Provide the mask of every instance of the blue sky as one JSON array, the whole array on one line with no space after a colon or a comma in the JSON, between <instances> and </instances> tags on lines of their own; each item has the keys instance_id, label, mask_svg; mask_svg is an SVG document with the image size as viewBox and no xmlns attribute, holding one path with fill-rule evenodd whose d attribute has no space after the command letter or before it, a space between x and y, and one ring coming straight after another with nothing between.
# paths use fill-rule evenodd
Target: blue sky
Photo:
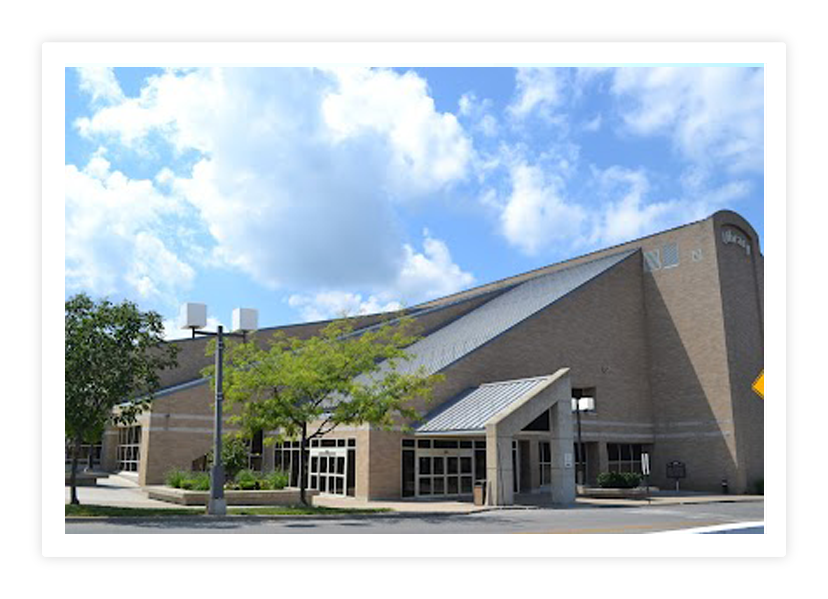
<instances>
[{"instance_id":1,"label":"blue sky","mask_svg":"<svg viewBox=\"0 0 828 599\"><path fill-rule=\"evenodd\" d=\"M84 291L96 297L128 298L163 315L172 337L179 305L187 300L208 303L211 324L229 324L232 307L256 307L263 327L410 305L705 217L722 207L738 211L763 234L763 70L747 67L316 69L166 69L90 67L66 70L66 231L65 294Z\"/></svg>"}]
</instances>

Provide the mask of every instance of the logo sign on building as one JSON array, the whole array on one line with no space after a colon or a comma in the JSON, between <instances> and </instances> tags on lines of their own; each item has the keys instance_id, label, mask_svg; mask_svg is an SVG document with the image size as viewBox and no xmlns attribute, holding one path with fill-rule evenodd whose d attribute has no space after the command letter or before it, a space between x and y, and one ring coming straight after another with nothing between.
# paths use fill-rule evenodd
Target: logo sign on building
<instances>
[{"instance_id":1,"label":"logo sign on building","mask_svg":"<svg viewBox=\"0 0 828 599\"><path fill-rule=\"evenodd\" d=\"M756 393L764 400L764 374L763 369L758 378L754 382L752 386L752 390Z\"/></svg>"},{"instance_id":2,"label":"logo sign on building","mask_svg":"<svg viewBox=\"0 0 828 599\"><path fill-rule=\"evenodd\" d=\"M567 468L572 468L573 466L573 454L571 453L564 453L564 467Z\"/></svg>"},{"instance_id":3,"label":"logo sign on building","mask_svg":"<svg viewBox=\"0 0 828 599\"><path fill-rule=\"evenodd\" d=\"M645 477L650 475L650 461L648 453L642 453L642 473Z\"/></svg>"},{"instance_id":4,"label":"logo sign on building","mask_svg":"<svg viewBox=\"0 0 828 599\"><path fill-rule=\"evenodd\" d=\"M744 249L747 256L751 255L751 247L749 242L745 236L734 230L729 228L727 229L723 229L722 234L723 241L725 245L734 244Z\"/></svg>"}]
</instances>

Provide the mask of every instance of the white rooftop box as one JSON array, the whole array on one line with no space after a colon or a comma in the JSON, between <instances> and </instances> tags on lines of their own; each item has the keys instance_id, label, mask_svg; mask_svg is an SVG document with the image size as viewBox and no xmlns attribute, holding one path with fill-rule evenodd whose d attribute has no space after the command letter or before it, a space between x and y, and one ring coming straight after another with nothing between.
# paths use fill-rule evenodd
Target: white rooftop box
<instances>
[{"instance_id":1,"label":"white rooftop box","mask_svg":"<svg viewBox=\"0 0 828 599\"><path fill-rule=\"evenodd\" d=\"M179 320L181 329L200 329L206 327L207 317L207 309L206 304L198 303L186 303L181 306Z\"/></svg>"},{"instance_id":2,"label":"white rooftop box","mask_svg":"<svg viewBox=\"0 0 828 599\"><path fill-rule=\"evenodd\" d=\"M237 308L233 310L232 321L232 330L235 332L247 332L256 331L258 328L258 312L256 309L242 308Z\"/></svg>"}]
</instances>

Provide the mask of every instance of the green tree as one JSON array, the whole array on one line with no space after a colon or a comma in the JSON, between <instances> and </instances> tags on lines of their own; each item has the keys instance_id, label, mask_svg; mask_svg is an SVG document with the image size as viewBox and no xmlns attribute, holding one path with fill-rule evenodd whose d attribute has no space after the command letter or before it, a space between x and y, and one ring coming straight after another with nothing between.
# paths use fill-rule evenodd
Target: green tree
<instances>
[{"instance_id":1,"label":"green tree","mask_svg":"<svg viewBox=\"0 0 828 599\"><path fill-rule=\"evenodd\" d=\"M229 410L236 408L230 419L249 435L258 430L280 430L280 437L300 440L301 455L299 473L301 501L306 504L305 466L309 441L333 431L338 425L358 425L367 423L387 429L397 423L405 424L419 417L419 413L411 405L413 400L430 400L433 386L443 376L426 374L422 368L414 372L402 372L399 365L412 358L406 350L417 338L413 333L414 322L409 316L387 321L364 332L354 332L352 322L345 319L333 322L309 339L290 338L278 332L265 349L253 342L229 344L225 357L224 378L225 407ZM212 366L204 371L212 375Z\"/></svg>"},{"instance_id":2,"label":"green tree","mask_svg":"<svg viewBox=\"0 0 828 599\"><path fill-rule=\"evenodd\" d=\"M77 294L65 302L65 436L73 445L71 473L71 503L78 504L76 481L79 448L83 442L94 442L102 433L107 423L131 424L149 404L153 392L159 388L159 371L176 366L177 347L164 342L162 317L154 312L141 312L135 303L127 301L115 304L106 299L96 302L85 294Z\"/></svg>"}]
</instances>

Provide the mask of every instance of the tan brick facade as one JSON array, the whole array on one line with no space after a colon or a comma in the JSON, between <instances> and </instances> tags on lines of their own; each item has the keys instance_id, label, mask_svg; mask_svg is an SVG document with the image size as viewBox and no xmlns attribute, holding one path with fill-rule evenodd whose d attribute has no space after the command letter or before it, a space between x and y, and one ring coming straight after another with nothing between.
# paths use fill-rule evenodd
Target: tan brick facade
<instances>
[{"instance_id":1,"label":"tan brick facade","mask_svg":"<svg viewBox=\"0 0 828 599\"><path fill-rule=\"evenodd\" d=\"M418 407L426 413L465 390L485 383L548 375L569 367L572 388L595 388L596 411L582 416L582 440L587 444L588 480L609 467L608 444L641 444L651 455L652 483L667 488L673 484L665 475L667 461L680 460L687 465L686 489L717 491L725 479L732 493L747 492L763 474L763 403L749 388L763 365L763 259L754 229L734 212L719 212L708 219L416 307L430 309L417 318L425 335L478 307L519 281L629 249L640 250L579 288L442 370L446 380L437 387L433 404ZM143 419L140 476L141 484L157 484L170 467L188 468L192 461L209 450L212 438L212 389L203 383L158 398ZM401 443L409 434L363 428L336 431L331 437L356 438L356 496L374 498L401 496ZM181 368L163 377L172 386L196 378L210 359L204 357L205 340L182 341ZM537 442L525 443L530 460L526 476L537 486ZM324 322L282 328L286 334L313 335ZM104 465L114 466L113 434L108 434L104 450ZM360 324L376 323L376 317L365 317ZM273 467L272 455L263 462Z\"/></svg>"}]
</instances>

